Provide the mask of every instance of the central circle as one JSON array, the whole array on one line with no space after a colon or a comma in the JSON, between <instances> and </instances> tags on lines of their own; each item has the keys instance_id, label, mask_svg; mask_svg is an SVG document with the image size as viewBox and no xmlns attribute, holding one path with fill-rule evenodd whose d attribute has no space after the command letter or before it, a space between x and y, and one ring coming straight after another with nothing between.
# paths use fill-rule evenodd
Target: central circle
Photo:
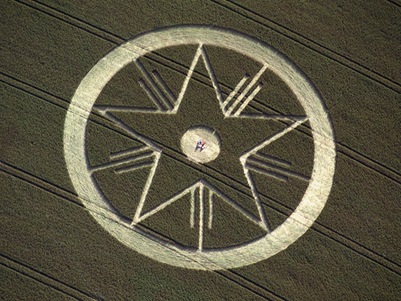
<instances>
[{"instance_id":1,"label":"central circle","mask_svg":"<svg viewBox=\"0 0 401 301\"><path fill-rule=\"evenodd\" d=\"M181 148L183 153L187 156L189 160L199 163L206 163L211 161L217 158L220 152L221 140L216 130L206 126L196 126L188 129L183 135L181 139Z\"/></svg>"}]
</instances>

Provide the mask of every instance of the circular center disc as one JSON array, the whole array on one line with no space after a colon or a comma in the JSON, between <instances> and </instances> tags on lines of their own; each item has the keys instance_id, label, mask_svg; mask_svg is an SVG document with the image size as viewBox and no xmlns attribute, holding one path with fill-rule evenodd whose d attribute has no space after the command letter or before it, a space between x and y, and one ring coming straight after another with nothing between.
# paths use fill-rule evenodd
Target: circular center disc
<instances>
[{"instance_id":1,"label":"circular center disc","mask_svg":"<svg viewBox=\"0 0 401 301\"><path fill-rule=\"evenodd\" d=\"M181 139L181 148L184 154L192 161L199 163L206 163L211 161L217 158L220 152L221 141L219 136L215 130L209 127L203 126L195 126L197 127L192 127L185 132Z\"/></svg>"}]
</instances>

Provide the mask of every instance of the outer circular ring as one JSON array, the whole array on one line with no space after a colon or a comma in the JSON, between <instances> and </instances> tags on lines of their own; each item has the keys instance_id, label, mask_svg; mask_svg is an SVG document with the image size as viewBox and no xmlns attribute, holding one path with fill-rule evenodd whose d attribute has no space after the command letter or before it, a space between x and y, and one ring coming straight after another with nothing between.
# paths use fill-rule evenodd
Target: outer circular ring
<instances>
[{"instance_id":1,"label":"outer circular ring","mask_svg":"<svg viewBox=\"0 0 401 301\"><path fill-rule=\"evenodd\" d=\"M121 45L102 58L89 72L81 82L74 95L66 115L64 133L64 149L66 163L71 180L82 202L90 213L101 226L123 244L155 260L179 267L204 270L229 269L252 264L268 258L285 249L303 235L320 214L330 193L335 169L335 145L331 123L319 95L312 84L300 70L279 52L268 45L249 36L228 29L202 26L178 26L145 33ZM129 221L123 220L98 189L88 171L85 142L87 120L94 104L105 85L123 67L149 52L162 48L186 44L200 44L218 46L232 50L252 58L256 61L269 64L269 69L279 76L293 92L303 107L311 125L314 142L314 164L310 183L299 205L287 220L274 230L258 240L237 247L199 252L193 251L163 242L152 240L138 230L129 227Z\"/></svg>"}]
</instances>

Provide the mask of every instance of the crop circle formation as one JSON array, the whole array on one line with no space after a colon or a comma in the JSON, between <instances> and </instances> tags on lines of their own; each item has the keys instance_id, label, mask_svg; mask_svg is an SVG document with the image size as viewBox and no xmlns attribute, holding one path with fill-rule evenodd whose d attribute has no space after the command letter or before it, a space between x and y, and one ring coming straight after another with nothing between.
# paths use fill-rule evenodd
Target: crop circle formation
<instances>
[{"instance_id":1,"label":"crop circle formation","mask_svg":"<svg viewBox=\"0 0 401 301\"><path fill-rule=\"evenodd\" d=\"M320 214L328 198L331 189L335 167L335 146L331 124L319 94L304 74L294 64L272 47L245 34L222 28L202 26L176 26L153 31L140 35L116 48L100 60L89 72L81 82L73 97L66 116L64 131L64 152L70 178L80 199L94 219L109 233L124 245L155 260L178 267L203 270L229 269L253 264L270 257L285 249L305 233ZM141 219L140 213L132 221L128 221L120 215L100 191L92 175L87 158L86 139L86 130L89 116L98 97L105 86L122 68L149 53L163 48L188 44L199 45L198 57L204 57L203 46L215 46L227 49L251 58L278 76L292 91L303 108L309 122L313 139L314 153L313 168L310 180L304 195L296 209L282 224L259 239L231 248L194 250L150 237L134 225ZM213 128L195 127L182 134L181 149L192 161L200 163L210 162L218 156L220 151L220 133L215 133ZM213 190L201 181L193 187L187 189ZM198 140L206 140L205 148L194 153ZM226 112L229 118L241 118L240 109L235 112ZM154 152L155 161L161 155L161 151L148 145ZM174 114L179 105L179 99L177 105L166 113ZM245 163L248 154L238 159ZM187 80L191 80L191 70L188 71Z\"/></svg>"}]
</instances>

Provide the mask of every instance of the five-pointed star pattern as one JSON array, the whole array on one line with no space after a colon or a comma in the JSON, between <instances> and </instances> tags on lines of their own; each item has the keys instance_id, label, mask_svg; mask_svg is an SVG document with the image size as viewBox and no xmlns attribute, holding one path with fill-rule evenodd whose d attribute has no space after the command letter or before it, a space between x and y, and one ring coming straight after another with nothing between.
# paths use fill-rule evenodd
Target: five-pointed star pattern
<instances>
[{"instance_id":1,"label":"five-pointed star pattern","mask_svg":"<svg viewBox=\"0 0 401 301\"><path fill-rule=\"evenodd\" d=\"M98 106L94 109L123 129L134 138L142 142L144 146L145 156L153 158L153 164L136 165L149 169L149 177L146 183L136 212L132 224L138 223L173 203L184 195L191 194L193 199L196 192L202 198L215 196L223 199L253 222L268 232L270 231L269 223L261 204L256 187L253 183L248 159L273 141L284 135L306 120L305 116L292 117L288 116L270 116L260 112L253 115L243 113L262 87L261 83L254 87L267 66L262 66L259 72L251 80L247 74L226 98L222 93L204 46L200 45L196 53L180 91L171 91L156 70L150 74L139 59L134 63L144 76L139 83L156 107L152 111L133 107ZM204 164L192 163L180 150L180 141L182 136L191 126L205 126L216 130L221 138L221 152L215 160ZM192 74L202 57L214 89L206 89L199 83L191 81ZM246 81L251 82L244 88ZM137 155L138 160L143 157ZM133 154L139 150L133 150Z\"/></svg>"}]
</instances>

